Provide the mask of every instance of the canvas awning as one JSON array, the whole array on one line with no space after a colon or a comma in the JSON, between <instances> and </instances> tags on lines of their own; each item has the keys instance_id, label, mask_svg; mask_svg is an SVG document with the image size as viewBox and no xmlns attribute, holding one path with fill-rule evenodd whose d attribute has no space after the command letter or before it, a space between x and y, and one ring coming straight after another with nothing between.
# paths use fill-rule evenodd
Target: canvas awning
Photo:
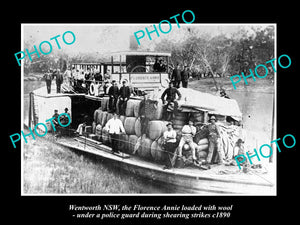
<instances>
[{"instance_id":1,"label":"canvas awning","mask_svg":"<svg viewBox=\"0 0 300 225\"><path fill-rule=\"evenodd\" d=\"M180 88L178 89L182 96L181 100L178 101L180 107L184 108L186 112L189 108L192 111L197 110L208 111L209 114L212 114L229 116L237 120L241 120L242 118L242 114L239 108L237 101L233 99L229 99L222 97L217 96L210 94L187 88ZM161 93L164 91L163 89Z\"/></svg>"}]
</instances>

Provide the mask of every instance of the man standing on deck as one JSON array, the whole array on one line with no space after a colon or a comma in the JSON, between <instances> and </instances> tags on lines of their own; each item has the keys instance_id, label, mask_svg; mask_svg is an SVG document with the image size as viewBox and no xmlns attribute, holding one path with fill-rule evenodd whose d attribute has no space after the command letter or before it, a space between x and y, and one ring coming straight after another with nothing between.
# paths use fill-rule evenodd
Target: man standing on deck
<instances>
[{"instance_id":1,"label":"man standing on deck","mask_svg":"<svg viewBox=\"0 0 300 225\"><path fill-rule=\"evenodd\" d=\"M121 83L123 84L119 91L119 100L118 104L119 112L120 115L125 115L126 105L127 107L127 101L129 100L130 94L130 90L128 86L127 87L126 82L125 80Z\"/></svg>"},{"instance_id":2,"label":"man standing on deck","mask_svg":"<svg viewBox=\"0 0 300 225\"><path fill-rule=\"evenodd\" d=\"M173 70L171 79L174 83L174 87L177 88L181 87L180 86L181 78L181 71L179 69L179 64L177 64L175 69Z\"/></svg>"},{"instance_id":3,"label":"man standing on deck","mask_svg":"<svg viewBox=\"0 0 300 225\"><path fill-rule=\"evenodd\" d=\"M119 93L119 89L117 85L117 83L114 79L112 82L112 86L110 87L108 91L109 99L109 108L110 112L116 112L116 104L118 99Z\"/></svg>"},{"instance_id":4,"label":"man standing on deck","mask_svg":"<svg viewBox=\"0 0 300 225\"><path fill-rule=\"evenodd\" d=\"M212 163L212 159L215 148L219 155L219 159L221 164L224 164L224 158L225 158L224 154L223 149L220 149L219 142L220 137L220 133L218 125L214 122L216 122L216 118L215 116L211 116L209 121L210 123L208 126L208 130L209 132L208 137L209 143L209 147L207 159L207 163L211 164Z\"/></svg>"},{"instance_id":5,"label":"man standing on deck","mask_svg":"<svg viewBox=\"0 0 300 225\"><path fill-rule=\"evenodd\" d=\"M43 78L44 78L46 82L47 92L49 94L51 93L51 89L52 77L52 69L49 69L47 73L44 74Z\"/></svg>"},{"instance_id":6,"label":"man standing on deck","mask_svg":"<svg viewBox=\"0 0 300 225\"><path fill-rule=\"evenodd\" d=\"M57 69L56 75L56 79L57 93L60 93L61 91L61 85L63 82L63 76L61 72L60 73L60 69Z\"/></svg>"},{"instance_id":7,"label":"man standing on deck","mask_svg":"<svg viewBox=\"0 0 300 225\"><path fill-rule=\"evenodd\" d=\"M117 118L117 115L114 111L113 116L113 118L112 118L106 123L105 128L107 129L110 136L111 146L113 154L114 153L119 153L117 147L118 139L120 132L125 133L125 130L121 120Z\"/></svg>"},{"instance_id":8,"label":"man standing on deck","mask_svg":"<svg viewBox=\"0 0 300 225\"><path fill-rule=\"evenodd\" d=\"M187 66L184 66L184 70L181 72L182 86L183 88L187 88L188 85L189 73L187 69L188 69Z\"/></svg>"}]
</instances>

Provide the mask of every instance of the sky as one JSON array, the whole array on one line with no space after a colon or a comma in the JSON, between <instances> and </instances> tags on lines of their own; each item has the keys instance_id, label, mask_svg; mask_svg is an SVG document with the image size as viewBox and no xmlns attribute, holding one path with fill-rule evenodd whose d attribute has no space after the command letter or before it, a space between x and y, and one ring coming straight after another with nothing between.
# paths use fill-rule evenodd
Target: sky
<instances>
[{"instance_id":1,"label":"sky","mask_svg":"<svg viewBox=\"0 0 300 225\"><path fill-rule=\"evenodd\" d=\"M100 54L119 51L129 50L129 43L130 35L134 35L134 33L140 30L145 31L146 26L150 31L153 30L152 24L23 24L23 30L24 40L32 39L34 44L38 47L41 41L49 41L52 45L54 50L57 47L54 40L50 40L50 38L60 35L58 39L61 46L61 50L70 55L77 54L81 52L96 52ZM228 25L220 24L189 24L191 25L181 24L179 29L175 22L172 26L171 31L167 34L160 33L160 38L154 33L151 35L153 39L149 40L146 33L145 38L141 39L140 38L141 46L145 49L153 50L155 44L165 38L177 40L184 38L184 33L182 27L187 26L191 26L196 27L202 31L212 35L216 35L220 33L230 34L237 31L241 28L241 25L226 24ZM66 31L71 31L75 34L76 40L72 45L68 45L64 44L61 38ZM169 24L161 27L164 30L168 30ZM247 29L251 25L247 24L242 26Z\"/></svg>"}]
</instances>

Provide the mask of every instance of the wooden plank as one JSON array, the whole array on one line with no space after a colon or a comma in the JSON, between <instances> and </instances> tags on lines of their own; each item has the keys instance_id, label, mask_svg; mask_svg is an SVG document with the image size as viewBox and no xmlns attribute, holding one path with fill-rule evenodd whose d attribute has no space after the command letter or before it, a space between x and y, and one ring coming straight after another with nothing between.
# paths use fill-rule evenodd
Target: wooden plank
<instances>
[{"instance_id":1,"label":"wooden plank","mask_svg":"<svg viewBox=\"0 0 300 225\"><path fill-rule=\"evenodd\" d=\"M130 158L130 155L127 154L122 152L116 153L117 152L112 152L111 148L102 144L102 143L89 138L85 138L81 136L78 137L73 139L75 140L93 147L98 148L96 149L101 150L112 154L125 159L128 158Z\"/></svg>"}]
</instances>

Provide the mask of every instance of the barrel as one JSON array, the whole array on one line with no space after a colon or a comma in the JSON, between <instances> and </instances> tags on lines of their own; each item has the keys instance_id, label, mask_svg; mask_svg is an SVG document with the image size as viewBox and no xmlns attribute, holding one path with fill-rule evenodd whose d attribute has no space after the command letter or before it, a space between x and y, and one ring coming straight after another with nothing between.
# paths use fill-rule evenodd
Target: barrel
<instances>
[{"instance_id":1,"label":"barrel","mask_svg":"<svg viewBox=\"0 0 300 225\"><path fill-rule=\"evenodd\" d=\"M149 120L161 120L163 116L163 107L164 107L162 103L163 102L157 101L159 102L154 102L150 103L156 106L151 107L149 107L155 109L150 112L147 112L147 109L145 113L147 114L147 118L149 118Z\"/></svg>"},{"instance_id":2,"label":"barrel","mask_svg":"<svg viewBox=\"0 0 300 225\"><path fill-rule=\"evenodd\" d=\"M141 120L139 117L137 120L136 118L135 127L135 134L139 137L142 135L141 130Z\"/></svg>"},{"instance_id":3,"label":"barrel","mask_svg":"<svg viewBox=\"0 0 300 225\"><path fill-rule=\"evenodd\" d=\"M141 145L139 149L138 150L138 155L141 157L145 159L149 159L153 158L151 156L151 145L153 141L151 139L147 138L142 138L141 143Z\"/></svg>"},{"instance_id":4,"label":"barrel","mask_svg":"<svg viewBox=\"0 0 300 225\"><path fill-rule=\"evenodd\" d=\"M137 142L138 138L136 135L128 135L128 153L133 153L135 146Z\"/></svg>"},{"instance_id":5,"label":"barrel","mask_svg":"<svg viewBox=\"0 0 300 225\"><path fill-rule=\"evenodd\" d=\"M134 117L126 117L126 118L124 122L124 126L126 134L130 135L134 135L135 133L135 126L136 118Z\"/></svg>"},{"instance_id":6,"label":"barrel","mask_svg":"<svg viewBox=\"0 0 300 225\"><path fill-rule=\"evenodd\" d=\"M153 142L151 145L151 155L152 159L156 162L163 162L167 159L165 158L168 157L166 152L162 150L162 144L163 138L159 138L158 140L154 141Z\"/></svg>"},{"instance_id":7,"label":"barrel","mask_svg":"<svg viewBox=\"0 0 300 225\"><path fill-rule=\"evenodd\" d=\"M102 116L101 125L104 127L107 121L107 118L108 112L102 112Z\"/></svg>"},{"instance_id":8,"label":"barrel","mask_svg":"<svg viewBox=\"0 0 300 225\"><path fill-rule=\"evenodd\" d=\"M153 120L148 123L147 136L152 140L154 140L160 138L167 129L166 124L168 123L167 121Z\"/></svg>"},{"instance_id":9,"label":"barrel","mask_svg":"<svg viewBox=\"0 0 300 225\"><path fill-rule=\"evenodd\" d=\"M107 111L108 110L108 106L109 98L107 97L103 97L103 99L101 101L101 107L102 111Z\"/></svg>"},{"instance_id":10,"label":"barrel","mask_svg":"<svg viewBox=\"0 0 300 225\"><path fill-rule=\"evenodd\" d=\"M117 146L118 150L122 152L129 153L128 148L129 150L129 145L128 140L129 142L129 136L126 134L120 134L118 137Z\"/></svg>"},{"instance_id":11,"label":"barrel","mask_svg":"<svg viewBox=\"0 0 300 225\"><path fill-rule=\"evenodd\" d=\"M131 117L135 116L135 112L134 111L135 107L138 107L135 105L139 105L140 104L140 100L131 99L130 98L127 102L125 113L125 114L127 117ZM138 109L136 109L137 111L136 113L138 114Z\"/></svg>"}]
</instances>

